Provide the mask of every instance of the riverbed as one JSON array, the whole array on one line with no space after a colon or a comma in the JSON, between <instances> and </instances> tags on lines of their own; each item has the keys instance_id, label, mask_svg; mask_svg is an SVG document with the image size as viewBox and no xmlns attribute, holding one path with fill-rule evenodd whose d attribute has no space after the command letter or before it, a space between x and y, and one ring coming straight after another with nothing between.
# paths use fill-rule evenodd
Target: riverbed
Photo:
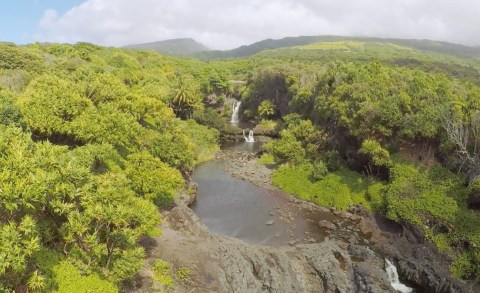
<instances>
[{"instance_id":1,"label":"riverbed","mask_svg":"<svg viewBox=\"0 0 480 293\"><path fill-rule=\"evenodd\" d=\"M225 145L215 159L196 166L191 179L198 184L196 202L189 207L184 203L165 213L165 220L161 226L162 236L143 239L148 258L145 267L132 285L137 287L127 292L150 292L166 289L151 280L151 264L159 258L169 261L174 269L187 268L192 272L190 282L177 284L179 292L394 292L392 286L399 288L405 283L416 288L418 292L480 292L475 285L469 288L451 277L448 271L448 258L439 252L413 227L403 226L388 220L382 216L367 213L360 207L354 207L348 212L336 211L296 199L271 185L271 170L258 163L255 153L261 149L261 144L238 142ZM393 263L398 269L401 279L396 278L396 283L392 281ZM388 276L386 270L386 259L391 261Z\"/></svg>"}]
</instances>

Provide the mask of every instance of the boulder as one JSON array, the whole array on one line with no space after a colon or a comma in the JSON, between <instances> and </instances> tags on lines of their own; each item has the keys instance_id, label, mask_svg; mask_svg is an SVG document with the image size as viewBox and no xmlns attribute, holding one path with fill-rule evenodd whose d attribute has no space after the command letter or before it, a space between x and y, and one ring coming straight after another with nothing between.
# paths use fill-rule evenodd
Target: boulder
<instances>
[{"instance_id":1,"label":"boulder","mask_svg":"<svg viewBox=\"0 0 480 293\"><path fill-rule=\"evenodd\" d=\"M327 220L320 220L318 224L321 227L327 229L332 230L336 229L336 225L331 222Z\"/></svg>"}]
</instances>

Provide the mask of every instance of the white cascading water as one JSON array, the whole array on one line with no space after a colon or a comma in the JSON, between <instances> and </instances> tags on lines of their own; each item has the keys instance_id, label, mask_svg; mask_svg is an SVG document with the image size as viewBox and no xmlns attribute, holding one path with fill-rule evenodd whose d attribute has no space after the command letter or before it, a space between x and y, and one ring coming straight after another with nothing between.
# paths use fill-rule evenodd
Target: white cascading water
<instances>
[{"instance_id":1,"label":"white cascading water","mask_svg":"<svg viewBox=\"0 0 480 293\"><path fill-rule=\"evenodd\" d=\"M243 135L245 139L245 141L249 143L254 142L255 142L254 137L254 135L253 130L250 130L248 136L248 138L245 134L245 128L243 131Z\"/></svg>"},{"instance_id":2,"label":"white cascading water","mask_svg":"<svg viewBox=\"0 0 480 293\"><path fill-rule=\"evenodd\" d=\"M387 259L385 259L386 263L386 269L387 275L392 287L397 291L403 293L407 293L414 292L412 288L408 287L400 282L398 272L397 273L397 268Z\"/></svg>"},{"instance_id":3,"label":"white cascading water","mask_svg":"<svg viewBox=\"0 0 480 293\"><path fill-rule=\"evenodd\" d=\"M231 122L234 123L238 123L238 113L240 108L241 102L239 101L234 101L233 105L233 109L231 118Z\"/></svg>"}]
</instances>

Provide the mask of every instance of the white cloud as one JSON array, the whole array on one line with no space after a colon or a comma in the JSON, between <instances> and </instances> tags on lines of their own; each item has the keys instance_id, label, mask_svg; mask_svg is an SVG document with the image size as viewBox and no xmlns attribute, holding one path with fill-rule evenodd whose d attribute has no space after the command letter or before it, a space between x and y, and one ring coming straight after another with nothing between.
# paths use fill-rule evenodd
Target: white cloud
<instances>
[{"instance_id":1,"label":"white cloud","mask_svg":"<svg viewBox=\"0 0 480 293\"><path fill-rule=\"evenodd\" d=\"M332 34L408 38L422 38L442 40L474 45L480 44L480 19L477 14L480 10L480 3L475 0L458 0L454 2L447 0L346 0L342 1L320 0L244 0L240 1L222 0L89 0L61 15L52 10L47 10L38 25L37 40L53 42L67 42L88 41L103 45L116 46L183 37L191 37L215 49L226 49L268 38L281 38L287 36Z\"/></svg>"}]
</instances>

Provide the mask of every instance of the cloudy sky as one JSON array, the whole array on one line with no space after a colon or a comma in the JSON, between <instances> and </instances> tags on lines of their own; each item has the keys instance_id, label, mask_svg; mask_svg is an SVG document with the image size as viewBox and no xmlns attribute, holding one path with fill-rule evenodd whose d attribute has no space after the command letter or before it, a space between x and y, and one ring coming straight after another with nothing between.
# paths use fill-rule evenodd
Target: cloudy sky
<instances>
[{"instance_id":1,"label":"cloudy sky","mask_svg":"<svg viewBox=\"0 0 480 293\"><path fill-rule=\"evenodd\" d=\"M473 0L274 0L84 0L20 0L0 2L0 40L21 43L40 41L73 43L79 41L87 41L102 45L117 46L183 37L191 37L214 49L227 49L269 38L281 38L286 36L315 35L329 34L334 35L409 38L422 38L447 41L471 45L480 45L480 1Z\"/></svg>"}]
</instances>

